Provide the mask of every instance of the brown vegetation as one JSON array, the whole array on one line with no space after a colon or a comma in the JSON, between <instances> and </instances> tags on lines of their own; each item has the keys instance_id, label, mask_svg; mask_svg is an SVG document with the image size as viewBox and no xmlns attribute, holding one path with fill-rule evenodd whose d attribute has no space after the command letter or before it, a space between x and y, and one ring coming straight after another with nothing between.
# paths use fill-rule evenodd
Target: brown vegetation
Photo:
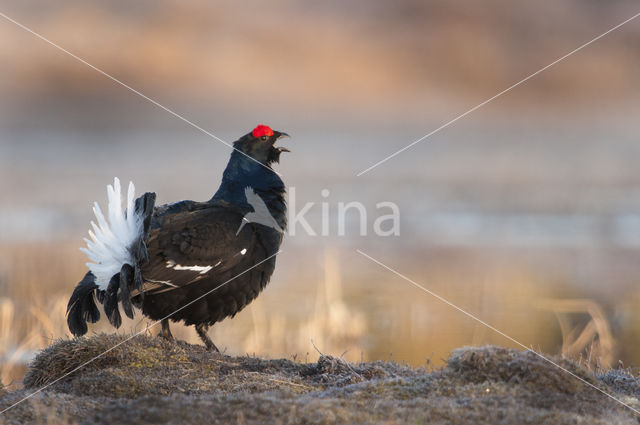
<instances>
[{"instance_id":1,"label":"brown vegetation","mask_svg":"<svg viewBox=\"0 0 640 425\"><path fill-rule=\"evenodd\" d=\"M44 385L51 384L41 392L4 413L0 420L8 424L34 422L53 424L64 423L237 423L450 423L454 424L545 423L580 423L584 424L637 423L634 412L530 352L495 347L465 348L454 351L443 368L438 370L416 369L391 362L350 363L338 357L321 355L316 363L303 363L285 359L267 360L248 356L234 357L208 352L201 346L171 342L143 335L126 342L74 373L58 381L56 379L107 349L125 340L124 336L102 334L89 338L58 341L38 355L31 365L25 381L26 389L5 394L0 401L0 408L8 407ZM595 375L572 361L553 358L561 365L586 381L637 408L639 408L640 382L623 371L610 371L602 375Z\"/></svg>"},{"instance_id":2,"label":"brown vegetation","mask_svg":"<svg viewBox=\"0 0 640 425\"><path fill-rule=\"evenodd\" d=\"M323 352L340 355L351 361L391 359L419 366L429 360L433 366L441 366L451 350L463 345L509 344L504 338L427 295L416 296L416 290L403 282L390 280L380 275L355 274L344 267L342 252L328 248L321 254L306 255L307 261L284 263L291 258L283 254L280 274L258 299L232 320L216 324L210 334L226 354L294 358L307 362L315 351L314 344ZM453 274L452 267L463 260L450 254L422 253L421 258L427 258L430 274L424 277L430 288L520 341L548 352L558 352L593 369L612 367L621 358L628 364L635 355L634 346L623 342L637 340L632 332L619 342L612 335L602 313L595 318L586 311L573 310L571 318L557 322L544 302L554 304L548 299L570 295L551 288L531 272L501 265L495 278L490 278L491 271L484 271L481 280L476 276L478 268L472 257L464 257L465 268ZM0 246L0 307L0 378L6 387L20 389L26 363L35 353L57 339L70 337L65 323L65 308L72 287L84 272L84 260L75 243ZM152 324L137 312L134 320L126 320L118 332L125 335L145 329ZM199 343L194 330L175 323L172 330L178 339L192 343ZM115 331L106 320L91 327L90 333ZM629 298L628 303L620 304L620 311L632 311L636 299ZM590 323L596 320L606 332L588 332ZM410 270L420 260L409 258L406 269ZM616 357L621 348L627 350L627 356ZM149 335L158 333L158 326L148 330ZM470 284L474 285L474 291L465 290Z\"/></svg>"}]
</instances>

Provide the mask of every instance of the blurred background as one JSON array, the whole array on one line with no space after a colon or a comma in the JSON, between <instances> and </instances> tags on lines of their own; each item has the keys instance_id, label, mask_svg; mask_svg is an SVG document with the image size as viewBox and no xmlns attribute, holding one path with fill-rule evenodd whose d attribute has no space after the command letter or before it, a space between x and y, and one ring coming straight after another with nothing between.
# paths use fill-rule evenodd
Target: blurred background
<instances>
[{"instance_id":1,"label":"blurred background","mask_svg":"<svg viewBox=\"0 0 640 425\"><path fill-rule=\"evenodd\" d=\"M463 119L360 177L356 174L640 11L633 0L570 0L561 2L438 0L291 2L97 1L60 1L4 0L0 11L230 143L262 122L294 136L278 169L287 185L295 187L297 208L315 201L306 219L320 233L323 201L329 206L329 236L309 236L300 230L286 237L274 276L264 293L238 316L215 326L210 335L228 353L314 361L320 351L354 360L389 360L437 367L452 349L466 345L515 345L355 252L362 250L532 348L570 356L592 367L632 366L640 361L640 171L640 78L640 21L633 21ZM86 270L82 247L95 199L104 205L107 185L116 177L135 182L138 193L155 190L161 203L185 199L206 200L216 191L230 149L12 23L0 17L0 377L5 384L19 386L26 361L54 339L68 337L64 314L69 295ZM400 236L378 237L371 232L378 202L395 202L401 211ZM368 208L368 236L360 236L357 216L349 216L345 237L337 237L337 204L358 200ZM149 324L138 315L117 332L141 331ZM194 330L175 326L174 335L198 343ZM116 331L104 322L92 327L91 332Z\"/></svg>"}]
</instances>

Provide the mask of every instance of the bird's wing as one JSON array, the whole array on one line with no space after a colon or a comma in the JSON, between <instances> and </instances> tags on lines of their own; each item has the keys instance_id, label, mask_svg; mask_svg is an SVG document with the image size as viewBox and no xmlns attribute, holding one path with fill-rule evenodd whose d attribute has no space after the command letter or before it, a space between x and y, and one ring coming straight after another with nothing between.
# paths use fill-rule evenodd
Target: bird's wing
<instances>
[{"instance_id":1,"label":"bird's wing","mask_svg":"<svg viewBox=\"0 0 640 425\"><path fill-rule=\"evenodd\" d=\"M145 282L143 291L147 293L169 290L187 285L214 274L223 272L243 261L245 255L250 255L257 242L255 231L243 231L236 235L244 214L240 211L229 208L212 207L205 209L182 212L165 216L160 227L151 229L147 245L149 256L149 263L143 266L142 273Z\"/></svg>"},{"instance_id":2,"label":"bird's wing","mask_svg":"<svg viewBox=\"0 0 640 425\"><path fill-rule=\"evenodd\" d=\"M153 228L162 227L164 221L179 214L191 212L198 210L205 209L210 206L208 203L189 200L184 200L176 202L157 206L154 208L153 215L151 222L151 227Z\"/></svg>"}]
</instances>

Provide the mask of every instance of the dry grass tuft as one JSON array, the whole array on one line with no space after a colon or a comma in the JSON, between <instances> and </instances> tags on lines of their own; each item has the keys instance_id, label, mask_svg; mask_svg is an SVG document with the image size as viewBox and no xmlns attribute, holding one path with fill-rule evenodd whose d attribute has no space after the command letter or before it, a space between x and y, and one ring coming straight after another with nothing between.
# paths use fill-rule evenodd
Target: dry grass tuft
<instances>
[{"instance_id":1,"label":"dry grass tuft","mask_svg":"<svg viewBox=\"0 0 640 425\"><path fill-rule=\"evenodd\" d=\"M47 385L90 360L110 349L123 340L120 336L113 334L111 335L100 335L96 337L59 340L49 347L41 351L32 362L24 378L24 384L27 389ZM133 345L113 350L101 356L91 363L85 366L88 369L104 368L114 364L122 363L125 353L136 352L131 349Z\"/></svg>"},{"instance_id":2,"label":"dry grass tuft","mask_svg":"<svg viewBox=\"0 0 640 425\"><path fill-rule=\"evenodd\" d=\"M562 335L562 345L561 352L563 356L575 359L580 359L580 363L591 369L610 368L614 361L615 343L607 317L598 303L589 299L543 299L536 302L540 308L554 312L558 321ZM584 325L576 326L571 320L572 316L584 316L588 319Z\"/></svg>"},{"instance_id":3,"label":"dry grass tuft","mask_svg":"<svg viewBox=\"0 0 640 425\"><path fill-rule=\"evenodd\" d=\"M38 354L31 364L24 380L25 387L29 389L37 388L55 381L62 376L101 354L106 353L54 384L53 389L65 392L101 396L112 395L117 391L120 396L135 397L148 392L154 394L170 394L178 387L180 392L199 392L217 389L232 391L231 387L241 385L238 381L230 385L230 380L218 381L219 376L233 374L237 368L252 376L251 382L252 390L274 388L273 379L261 380L257 374L267 371L271 375L280 370L300 369L302 365L288 360L266 361L250 357L231 357L207 351L203 346L177 342L170 342L158 337L139 335L123 343L129 336L110 334L99 334L94 336L58 341ZM293 386L298 385L283 378L280 382Z\"/></svg>"},{"instance_id":4,"label":"dry grass tuft","mask_svg":"<svg viewBox=\"0 0 640 425\"><path fill-rule=\"evenodd\" d=\"M454 351L447 362L447 368L460 379L466 382L481 383L488 381L518 384L529 384L552 391L560 391L569 394L574 394L585 389L586 384L572 377L557 367L530 351L520 351L498 347L489 346L476 348L465 347ZM550 359L557 364L590 383L597 385L595 378L588 370L569 360L556 357Z\"/></svg>"}]
</instances>

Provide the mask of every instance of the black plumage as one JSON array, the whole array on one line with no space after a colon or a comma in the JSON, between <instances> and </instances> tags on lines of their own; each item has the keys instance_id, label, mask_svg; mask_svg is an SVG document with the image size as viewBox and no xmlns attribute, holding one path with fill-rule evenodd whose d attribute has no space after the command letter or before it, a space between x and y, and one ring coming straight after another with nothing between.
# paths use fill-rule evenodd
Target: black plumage
<instances>
[{"instance_id":1,"label":"black plumage","mask_svg":"<svg viewBox=\"0 0 640 425\"><path fill-rule=\"evenodd\" d=\"M141 308L143 315L155 320L162 320L162 335L171 338L168 319L195 326L198 333L208 348L218 350L206 334L209 326L228 317L232 317L258 296L267 284L275 268L276 258L286 226L285 186L281 179L271 168L285 148L274 146L275 142L287 134L271 130L265 126L259 126L236 142L220 186L212 198L207 202L185 201L154 207L155 194L147 193L136 200L135 211L143 222L139 236L127 249L131 260L121 265L120 271L112 276L106 288L100 288L91 270L74 290L68 305L68 325L73 335L81 335L87 332L87 322L96 322L100 316L93 295L102 303L105 313L112 325L119 327L121 323L119 304L128 317L133 317L133 306Z\"/></svg>"}]
</instances>

